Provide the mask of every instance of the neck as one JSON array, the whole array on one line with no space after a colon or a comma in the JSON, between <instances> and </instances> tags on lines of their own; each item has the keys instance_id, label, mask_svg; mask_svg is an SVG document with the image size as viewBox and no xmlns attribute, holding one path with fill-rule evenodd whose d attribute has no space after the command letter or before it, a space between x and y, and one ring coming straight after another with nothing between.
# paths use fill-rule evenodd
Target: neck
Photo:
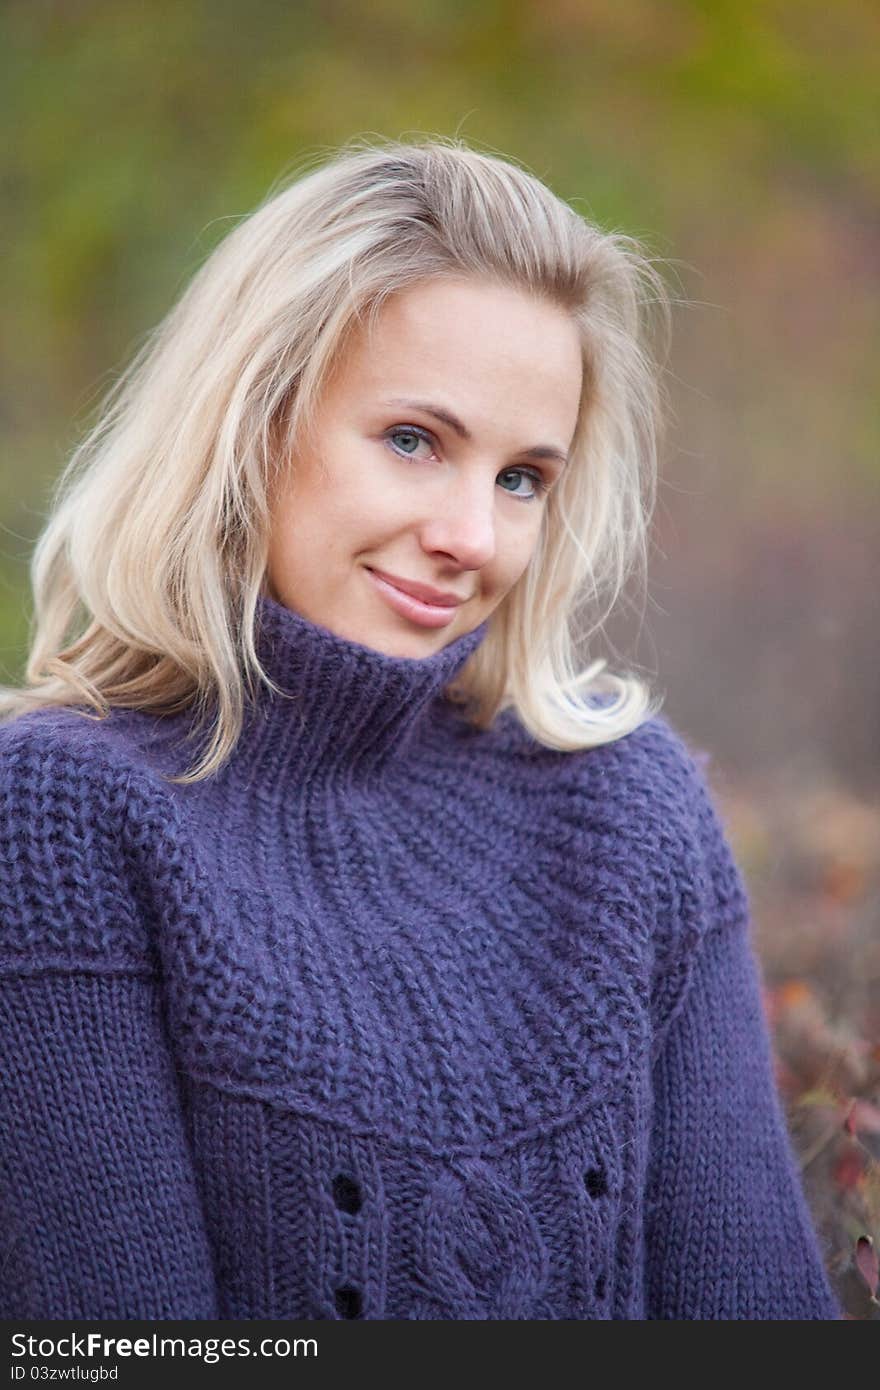
<instances>
[{"instance_id":1,"label":"neck","mask_svg":"<svg viewBox=\"0 0 880 1390\"><path fill-rule=\"evenodd\" d=\"M245 759L256 786L285 781L287 774L298 783L307 778L360 782L383 773L414 755L427 725L440 714L455 711L444 692L485 637L488 621L450 641L445 647L422 658L395 657L335 634L264 594L258 598L254 645L264 669L283 694L276 694L261 684L256 705L247 713L237 753Z\"/></svg>"}]
</instances>

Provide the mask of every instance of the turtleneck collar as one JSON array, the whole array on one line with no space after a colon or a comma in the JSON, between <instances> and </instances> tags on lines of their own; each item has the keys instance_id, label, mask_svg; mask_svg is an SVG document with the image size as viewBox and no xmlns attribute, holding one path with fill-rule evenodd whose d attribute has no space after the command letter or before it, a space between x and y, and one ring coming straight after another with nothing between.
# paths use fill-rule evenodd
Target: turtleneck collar
<instances>
[{"instance_id":1,"label":"turtleneck collar","mask_svg":"<svg viewBox=\"0 0 880 1390\"><path fill-rule=\"evenodd\" d=\"M421 723L430 718L432 706L485 638L488 620L423 658L394 657L336 634L262 593L256 604L254 645L264 669L286 695L277 695L260 683L256 704L247 711L239 749L259 784L289 776L299 782L306 777L322 780L328 775L358 782L399 760L413 744Z\"/></svg>"}]
</instances>

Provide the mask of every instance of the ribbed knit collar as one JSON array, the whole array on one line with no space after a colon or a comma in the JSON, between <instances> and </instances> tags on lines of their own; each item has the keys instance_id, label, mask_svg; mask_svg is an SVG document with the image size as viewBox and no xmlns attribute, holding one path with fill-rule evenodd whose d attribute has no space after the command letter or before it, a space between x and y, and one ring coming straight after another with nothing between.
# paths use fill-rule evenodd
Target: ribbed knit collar
<instances>
[{"instance_id":1,"label":"ribbed knit collar","mask_svg":"<svg viewBox=\"0 0 880 1390\"><path fill-rule=\"evenodd\" d=\"M259 596L255 618L255 647L265 671L287 695L277 695L261 684L255 706L248 713L238 749L261 784L307 777L359 781L394 764L416 745L419 729L436 711L435 703L487 634L488 620L423 658L395 657L338 635L264 594Z\"/></svg>"}]
</instances>

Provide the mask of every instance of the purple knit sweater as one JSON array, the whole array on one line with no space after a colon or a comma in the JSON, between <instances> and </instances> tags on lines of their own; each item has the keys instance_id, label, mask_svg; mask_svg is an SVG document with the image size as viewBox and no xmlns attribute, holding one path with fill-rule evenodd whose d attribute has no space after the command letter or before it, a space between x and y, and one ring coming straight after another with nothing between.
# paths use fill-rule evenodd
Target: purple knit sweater
<instances>
[{"instance_id":1,"label":"purple knit sweater","mask_svg":"<svg viewBox=\"0 0 880 1390\"><path fill-rule=\"evenodd\" d=\"M0 727L0 1310L3 1318L256 1319L832 1319L840 1315L800 1182L774 1080L745 891L698 762L661 716L614 744L569 754L541 747L508 710L487 733L469 727L442 691L485 636L486 624L424 659L393 658L338 636L264 597L256 643L268 671L294 698L261 692L230 762L209 781L173 788L158 774L184 768L198 749L178 741L188 719L117 710L100 723L61 709L23 715Z\"/></svg>"}]
</instances>

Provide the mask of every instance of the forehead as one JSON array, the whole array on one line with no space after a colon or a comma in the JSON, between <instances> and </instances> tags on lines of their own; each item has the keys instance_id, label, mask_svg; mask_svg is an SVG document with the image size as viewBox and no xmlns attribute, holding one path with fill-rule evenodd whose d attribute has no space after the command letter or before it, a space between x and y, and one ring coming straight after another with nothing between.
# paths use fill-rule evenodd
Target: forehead
<instances>
[{"instance_id":1,"label":"forehead","mask_svg":"<svg viewBox=\"0 0 880 1390\"><path fill-rule=\"evenodd\" d=\"M574 428L582 381L582 350L578 328L563 308L516 288L483 281L433 279L392 295L381 305L371 329L361 328L353 338L341 364L340 384L358 393L421 397L445 396L449 405L461 412L479 413L481 409L535 412L559 425L560 414L569 420L569 435Z\"/></svg>"}]
</instances>

